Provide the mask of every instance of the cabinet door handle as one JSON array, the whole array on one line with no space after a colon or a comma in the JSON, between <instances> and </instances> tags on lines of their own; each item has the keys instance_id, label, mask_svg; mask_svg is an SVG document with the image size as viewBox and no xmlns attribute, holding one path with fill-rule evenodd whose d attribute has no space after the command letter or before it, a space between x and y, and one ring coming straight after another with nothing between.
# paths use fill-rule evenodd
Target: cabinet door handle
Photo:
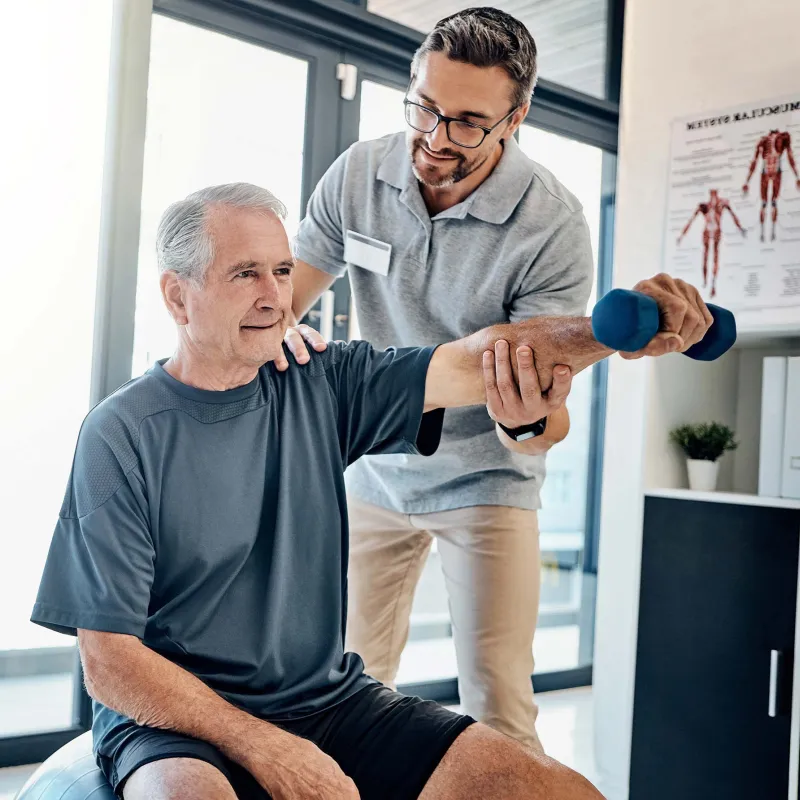
<instances>
[{"instance_id":1,"label":"cabinet door handle","mask_svg":"<svg viewBox=\"0 0 800 800\"><path fill-rule=\"evenodd\" d=\"M769 718L777 718L778 683L782 656L780 651L776 650L770 650L770 672L769 689L768 712Z\"/></svg>"}]
</instances>

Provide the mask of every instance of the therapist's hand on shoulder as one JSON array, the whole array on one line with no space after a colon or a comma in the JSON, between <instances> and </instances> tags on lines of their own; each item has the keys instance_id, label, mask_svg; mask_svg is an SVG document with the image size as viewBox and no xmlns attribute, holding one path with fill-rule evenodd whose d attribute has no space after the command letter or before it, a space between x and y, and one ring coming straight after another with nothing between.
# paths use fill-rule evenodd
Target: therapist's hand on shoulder
<instances>
[{"instance_id":1,"label":"therapist's hand on shoulder","mask_svg":"<svg viewBox=\"0 0 800 800\"><path fill-rule=\"evenodd\" d=\"M285 334L284 341L298 364L306 364L310 359L307 345L311 345L316 352L323 352L327 347L327 342L317 330L306 324L289 326ZM282 355L274 361L276 367L280 372L289 369L289 363L286 357Z\"/></svg>"},{"instance_id":2,"label":"therapist's hand on shoulder","mask_svg":"<svg viewBox=\"0 0 800 800\"><path fill-rule=\"evenodd\" d=\"M483 373L487 402L487 411L493 420L509 428L519 428L533 423L545 417L549 417L563 407L571 388L572 377L568 366L556 365L553 369L553 382L548 391L542 392L532 350L527 346L517 347L517 377L513 372L508 341L501 340L495 343L494 350L486 350L483 355Z\"/></svg>"}]
</instances>

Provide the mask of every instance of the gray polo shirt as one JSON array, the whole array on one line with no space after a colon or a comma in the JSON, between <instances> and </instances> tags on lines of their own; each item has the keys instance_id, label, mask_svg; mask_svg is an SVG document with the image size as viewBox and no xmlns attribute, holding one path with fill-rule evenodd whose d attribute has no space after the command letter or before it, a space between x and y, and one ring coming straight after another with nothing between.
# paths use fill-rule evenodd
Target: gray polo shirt
<instances>
[{"instance_id":1,"label":"gray polo shirt","mask_svg":"<svg viewBox=\"0 0 800 800\"><path fill-rule=\"evenodd\" d=\"M432 349L376 351L360 341L349 345L334 342L324 354L313 353L310 364L282 373L265 364L251 383L228 391L204 391L176 381L159 364L103 401L89 413L80 433L70 478L31 620L73 636L81 628L138 636L148 647L194 674L229 702L267 719L286 719L330 707L369 683L358 655L344 652L348 531L343 472L347 464L369 451L427 452L436 448L442 412L423 415L425 382ZM115 712L96 703L94 725L95 745L101 753L130 728L130 722Z\"/></svg>"},{"instance_id":2,"label":"gray polo shirt","mask_svg":"<svg viewBox=\"0 0 800 800\"><path fill-rule=\"evenodd\" d=\"M412 171L403 132L372 141L356 143L333 164L314 191L295 241L296 257L336 277L348 272L362 336L377 347L433 345L459 339L487 326L542 315L583 315L591 289L593 268L589 231L579 202L547 170L529 159L512 139L491 176L463 202L430 218ZM441 447L431 459L403 453L363 457L346 471L348 491L365 501L404 513L423 513L485 504L537 509L546 458L512 453L500 444L484 406L446 412Z\"/></svg>"}]
</instances>

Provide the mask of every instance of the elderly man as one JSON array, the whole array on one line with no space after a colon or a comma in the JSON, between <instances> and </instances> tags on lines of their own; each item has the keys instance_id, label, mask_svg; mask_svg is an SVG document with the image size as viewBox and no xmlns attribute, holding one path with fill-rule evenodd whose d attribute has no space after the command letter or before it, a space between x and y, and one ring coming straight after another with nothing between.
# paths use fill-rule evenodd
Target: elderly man
<instances>
[{"instance_id":1,"label":"elderly man","mask_svg":"<svg viewBox=\"0 0 800 800\"><path fill-rule=\"evenodd\" d=\"M284 208L268 191L244 183L205 189L168 208L161 222L157 242L163 298L180 331L176 354L115 392L90 412L80 432L74 464L32 618L37 623L78 636L87 689L95 701L93 731L97 761L117 793L128 800L266 798L277 800L412 798L443 800L472 797L589 800L600 796L583 777L495 731L430 702L399 695L365 675L360 657L344 651L348 528L343 470L364 452L434 452L445 407L486 402L486 392L504 402L554 402L565 377L610 353L594 341L586 320L550 318L492 328L437 348L374 350L367 342L334 343L301 368L275 369L291 310L293 258L282 222ZM666 329L647 348L651 355L686 346L702 337L708 324L693 289L664 280L645 285L666 311ZM542 395L529 344L535 347L543 381L551 394Z\"/></svg>"}]
</instances>

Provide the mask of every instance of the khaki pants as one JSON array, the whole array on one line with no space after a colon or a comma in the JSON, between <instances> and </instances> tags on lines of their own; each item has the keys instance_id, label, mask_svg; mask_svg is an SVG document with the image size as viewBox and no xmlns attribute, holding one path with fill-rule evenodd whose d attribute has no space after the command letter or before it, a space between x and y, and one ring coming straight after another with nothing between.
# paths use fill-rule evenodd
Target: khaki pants
<instances>
[{"instance_id":1,"label":"khaki pants","mask_svg":"<svg viewBox=\"0 0 800 800\"><path fill-rule=\"evenodd\" d=\"M368 673L393 689L402 651L407 641L413 596L434 536L436 537L446 584L459 674L459 689L464 712L535 749L543 751L535 730L537 712L531 684L533 665L532 645L537 620L540 588L540 554L536 511L499 506L481 506L417 515L400 514L349 497L350 535L349 600L346 647L363 657Z\"/></svg>"}]
</instances>

